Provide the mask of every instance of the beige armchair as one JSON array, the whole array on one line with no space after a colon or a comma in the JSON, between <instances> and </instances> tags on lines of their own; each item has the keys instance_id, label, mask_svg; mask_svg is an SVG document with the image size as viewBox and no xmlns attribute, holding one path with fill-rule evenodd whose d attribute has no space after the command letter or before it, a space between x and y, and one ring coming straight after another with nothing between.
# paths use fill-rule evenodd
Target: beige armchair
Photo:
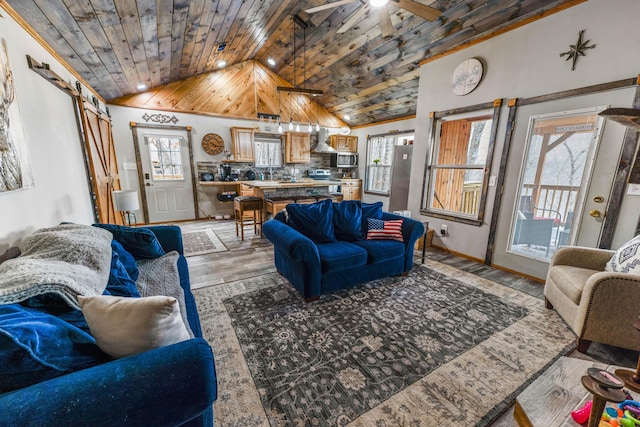
<instances>
[{"instance_id":1,"label":"beige armchair","mask_svg":"<svg viewBox=\"0 0 640 427\"><path fill-rule=\"evenodd\" d=\"M545 306L550 309L555 309L577 335L577 350L584 353L593 341L633 350L640 350L640 333L632 326L640 315L640 275L604 271L606 264L615 251L580 247L563 247L555 253L550 265L544 289Z\"/></svg>"}]
</instances>

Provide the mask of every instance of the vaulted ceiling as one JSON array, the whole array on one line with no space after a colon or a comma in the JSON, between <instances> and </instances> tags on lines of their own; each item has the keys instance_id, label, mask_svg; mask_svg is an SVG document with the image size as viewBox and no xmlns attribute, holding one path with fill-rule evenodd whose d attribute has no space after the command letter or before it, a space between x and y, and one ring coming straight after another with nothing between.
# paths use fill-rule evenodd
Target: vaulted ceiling
<instances>
[{"instance_id":1,"label":"vaulted ceiling","mask_svg":"<svg viewBox=\"0 0 640 427\"><path fill-rule=\"evenodd\" d=\"M0 0L8 4L96 91L107 101L137 92L141 83L151 88L218 70L218 63L223 59L229 66L253 59L267 66L293 86L323 90L325 94L314 99L339 119L350 116L349 125L356 126L415 115L420 63L510 27L585 0L416 0L442 11L441 16L432 23L397 6L397 0L388 3L394 35L383 38L377 16L372 7L344 34L335 33L363 4L359 1L311 14L303 10L336 0ZM305 24L293 22L294 14ZM268 58L275 60L275 66L268 65Z\"/></svg>"}]
</instances>

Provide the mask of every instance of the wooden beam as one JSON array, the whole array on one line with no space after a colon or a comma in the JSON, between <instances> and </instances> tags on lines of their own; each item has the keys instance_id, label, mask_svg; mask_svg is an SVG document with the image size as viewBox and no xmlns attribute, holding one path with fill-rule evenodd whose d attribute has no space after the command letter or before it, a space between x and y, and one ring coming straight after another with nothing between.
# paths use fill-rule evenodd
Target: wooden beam
<instances>
[{"instance_id":1,"label":"wooden beam","mask_svg":"<svg viewBox=\"0 0 640 427\"><path fill-rule=\"evenodd\" d=\"M44 63L40 63L35 60L29 55L27 55L27 60L29 68L66 93L73 97L78 97L80 94L75 88L68 83L60 76L56 73L50 69L49 64Z\"/></svg>"},{"instance_id":2,"label":"wooden beam","mask_svg":"<svg viewBox=\"0 0 640 427\"><path fill-rule=\"evenodd\" d=\"M308 89L292 87L277 86L277 91L282 92L290 92L307 94L315 96L319 96L324 94L323 90Z\"/></svg>"}]
</instances>

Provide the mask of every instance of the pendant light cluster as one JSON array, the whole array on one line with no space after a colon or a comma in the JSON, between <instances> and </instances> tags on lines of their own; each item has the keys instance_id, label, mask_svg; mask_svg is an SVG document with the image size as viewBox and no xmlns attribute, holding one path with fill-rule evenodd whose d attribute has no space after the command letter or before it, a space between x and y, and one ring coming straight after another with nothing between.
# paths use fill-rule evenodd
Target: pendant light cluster
<instances>
[{"instance_id":1,"label":"pendant light cluster","mask_svg":"<svg viewBox=\"0 0 640 427\"><path fill-rule=\"evenodd\" d=\"M289 122L288 127L289 131L301 132L300 120L297 120L294 126L293 115L293 107L292 94L301 94L311 96L318 96L323 95L323 90L304 89L304 82L306 82L306 29L308 25L298 17L294 15L292 18L293 22L292 38L293 40L293 64L294 68L293 79L294 85L296 81L296 51L295 32L296 24L300 26L303 30L303 86L302 88L277 86L279 105L279 110L281 107L280 92L289 92ZM319 132L320 128L318 117L316 104L310 99L310 104L315 107L316 117L316 121L315 130ZM309 121L307 130L310 134L313 131L314 127L309 116ZM283 125L279 120L278 125L278 132L283 133ZM296 108L300 117L299 108L299 104L296 100Z\"/></svg>"}]
</instances>

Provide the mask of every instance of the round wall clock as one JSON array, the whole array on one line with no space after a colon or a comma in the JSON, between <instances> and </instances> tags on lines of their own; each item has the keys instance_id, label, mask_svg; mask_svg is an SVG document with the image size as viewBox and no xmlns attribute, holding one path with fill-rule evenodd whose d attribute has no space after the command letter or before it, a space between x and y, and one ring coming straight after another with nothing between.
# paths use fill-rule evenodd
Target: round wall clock
<instances>
[{"instance_id":1,"label":"round wall clock","mask_svg":"<svg viewBox=\"0 0 640 427\"><path fill-rule=\"evenodd\" d=\"M462 62L461 64L457 66L452 75L451 82L451 88L454 94L459 95L465 95L473 91L479 84L483 75L483 64L477 59L471 58Z\"/></svg>"},{"instance_id":2,"label":"round wall clock","mask_svg":"<svg viewBox=\"0 0 640 427\"><path fill-rule=\"evenodd\" d=\"M216 155L222 153L224 148L224 142L222 138L217 134L209 133L204 136L202 142L202 147L206 153L212 155Z\"/></svg>"}]
</instances>

